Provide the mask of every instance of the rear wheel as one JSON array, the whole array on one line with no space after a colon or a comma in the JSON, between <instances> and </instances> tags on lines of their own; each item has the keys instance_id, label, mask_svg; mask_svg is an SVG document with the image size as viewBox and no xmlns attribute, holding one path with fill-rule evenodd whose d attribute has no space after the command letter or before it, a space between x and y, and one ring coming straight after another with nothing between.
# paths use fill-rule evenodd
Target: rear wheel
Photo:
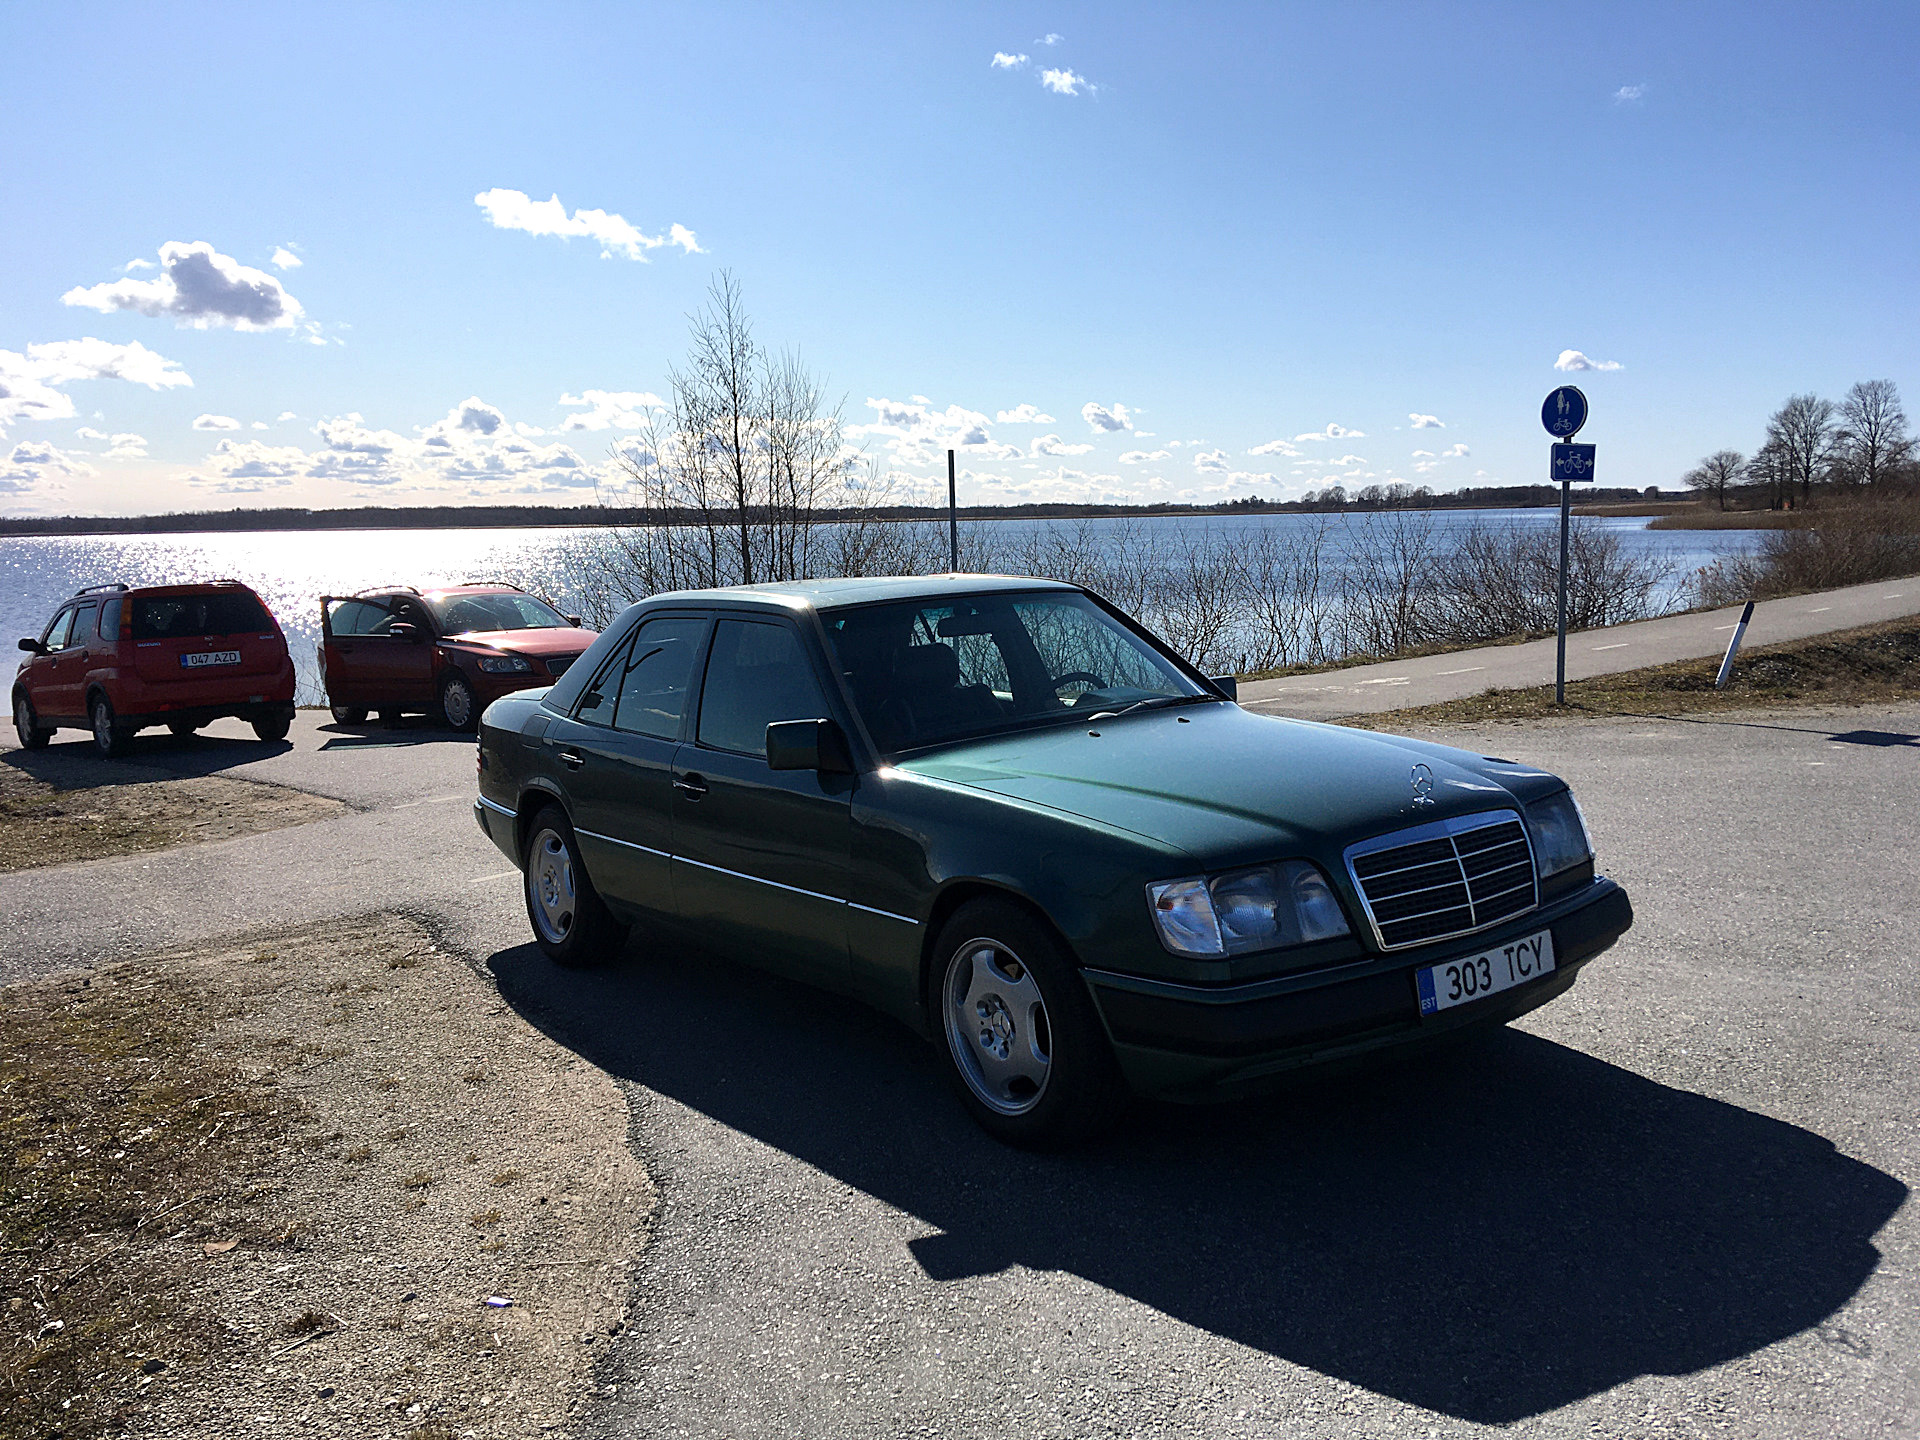
<instances>
[{"instance_id":1,"label":"rear wheel","mask_svg":"<svg viewBox=\"0 0 1920 1440\"><path fill-rule=\"evenodd\" d=\"M602 963L616 955L626 940L626 928L611 915L598 895L580 859L577 840L569 823L557 806L547 806L534 819L524 859L523 888L527 909L537 944L550 959L564 966L581 967Z\"/></svg>"},{"instance_id":2,"label":"rear wheel","mask_svg":"<svg viewBox=\"0 0 1920 1440\"><path fill-rule=\"evenodd\" d=\"M336 723L348 725L360 725L366 721L369 712L363 707L359 707L335 704L330 706L330 713Z\"/></svg>"},{"instance_id":3,"label":"rear wheel","mask_svg":"<svg viewBox=\"0 0 1920 1440\"><path fill-rule=\"evenodd\" d=\"M96 748L102 756L117 757L124 755L130 746L132 731L117 720L111 703L105 695L95 695L90 712L92 734Z\"/></svg>"},{"instance_id":4,"label":"rear wheel","mask_svg":"<svg viewBox=\"0 0 1920 1440\"><path fill-rule=\"evenodd\" d=\"M284 740L290 732L291 716L282 713L256 718L251 722L255 734L261 741L275 742Z\"/></svg>"},{"instance_id":5,"label":"rear wheel","mask_svg":"<svg viewBox=\"0 0 1920 1440\"><path fill-rule=\"evenodd\" d=\"M195 734L200 727L197 723L186 721L175 721L168 724L169 731L177 738L186 738Z\"/></svg>"},{"instance_id":6,"label":"rear wheel","mask_svg":"<svg viewBox=\"0 0 1920 1440\"><path fill-rule=\"evenodd\" d=\"M984 1129L1006 1143L1029 1148L1057 1148L1093 1137L1114 1120L1124 1098L1124 1088L1099 1019L1074 962L1051 931L1034 913L1009 901L985 898L965 903L943 927L937 945L936 1000L950 1073L966 1107Z\"/></svg>"},{"instance_id":7,"label":"rear wheel","mask_svg":"<svg viewBox=\"0 0 1920 1440\"><path fill-rule=\"evenodd\" d=\"M29 697L23 692L16 695L14 701L14 722L19 742L24 749L40 749L47 746L53 733L52 727L40 727Z\"/></svg>"},{"instance_id":8,"label":"rear wheel","mask_svg":"<svg viewBox=\"0 0 1920 1440\"><path fill-rule=\"evenodd\" d=\"M457 732L468 732L473 729L477 717L478 705L472 686L463 675L456 671L448 676L441 687L440 702L442 717L447 727Z\"/></svg>"}]
</instances>

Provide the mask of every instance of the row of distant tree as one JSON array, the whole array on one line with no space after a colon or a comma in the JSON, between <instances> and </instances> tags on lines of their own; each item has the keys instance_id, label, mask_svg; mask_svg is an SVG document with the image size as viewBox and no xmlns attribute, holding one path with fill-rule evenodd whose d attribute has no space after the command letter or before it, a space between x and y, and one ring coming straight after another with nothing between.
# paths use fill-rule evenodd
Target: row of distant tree
<instances>
[{"instance_id":1,"label":"row of distant tree","mask_svg":"<svg viewBox=\"0 0 1920 1440\"><path fill-rule=\"evenodd\" d=\"M1733 450L1720 450L1706 457L1682 477L1686 486L1717 502L1721 510L1742 497L1772 509L1792 509L1810 502L1817 491L1874 495L1905 492L1920 484L1920 464L1916 463L1916 443L1893 381L1873 380L1856 383L1838 403L1810 393L1792 396L1770 417L1762 446L1750 457Z\"/></svg>"}]
</instances>

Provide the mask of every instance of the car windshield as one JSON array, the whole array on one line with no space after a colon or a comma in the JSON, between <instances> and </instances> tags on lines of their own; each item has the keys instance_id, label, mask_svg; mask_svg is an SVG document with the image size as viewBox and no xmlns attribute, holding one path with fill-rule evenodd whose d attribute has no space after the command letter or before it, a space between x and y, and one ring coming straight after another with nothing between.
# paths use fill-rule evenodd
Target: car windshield
<instances>
[{"instance_id":1,"label":"car windshield","mask_svg":"<svg viewBox=\"0 0 1920 1440\"><path fill-rule=\"evenodd\" d=\"M826 611L822 617L837 665L878 748L888 753L1077 719L1136 705L1214 698L1160 651L1078 591L992 593L931 601L913 601Z\"/></svg>"},{"instance_id":2,"label":"car windshield","mask_svg":"<svg viewBox=\"0 0 1920 1440\"><path fill-rule=\"evenodd\" d=\"M492 631L565 627L570 622L544 602L524 593L493 593L429 596L425 598L443 632L448 635Z\"/></svg>"}]
</instances>

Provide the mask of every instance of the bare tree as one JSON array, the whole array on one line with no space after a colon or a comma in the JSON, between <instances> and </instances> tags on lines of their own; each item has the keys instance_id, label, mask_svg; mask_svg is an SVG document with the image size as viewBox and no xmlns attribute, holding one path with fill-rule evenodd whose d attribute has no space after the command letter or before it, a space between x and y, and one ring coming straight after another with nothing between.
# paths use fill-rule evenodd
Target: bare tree
<instances>
[{"instance_id":1,"label":"bare tree","mask_svg":"<svg viewBox=\"0 0 1920 1440\"><path fill-rule=\"evenodd\" d=\"M1836 437L1837 470L1848 482L1877 488L1885 485L1913 454L1915 445L1895 384L1887 379L1855 383L1841 403L1839 427Z\"/></svg>"},{"instance_id":2,"label":"bare tree","mask_svg":"<svg viewBox=\"0 0 1920 1440\"><path fill-rule=\"evenodd\" d=\"M1695 467L1682 477L1683 485L1716 499L1720 511L1726 511L1729 491L1740 483L1745 467L1745 460L1737 451L1721 450L1706 457Z\"/></svg>"},{"instance_id":3,"label":"bare tree","mask_svg":"<svg viewBox=\"0 0 1920 1440\"><path fill-rule=\"evenodd\" d=\"M1812 394L1794 395L1769 419L1766 444L1778 447L1780 462L1785 465L1787 486L1798 486L1802 505L1810 499L1813 483L1823 477L1833 457L1836 409L1833 403Z\"/></svg>"}]
</instances>

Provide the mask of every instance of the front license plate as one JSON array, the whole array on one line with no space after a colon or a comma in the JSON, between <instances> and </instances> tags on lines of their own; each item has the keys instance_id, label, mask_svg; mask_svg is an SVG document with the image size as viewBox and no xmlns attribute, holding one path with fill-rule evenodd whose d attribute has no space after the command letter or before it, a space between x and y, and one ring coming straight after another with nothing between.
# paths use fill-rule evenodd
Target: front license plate
<instances>
[{"instance_id":1,"label":"front license plate","mask_svg":"<svg viewBox=\"0 0 1920 1440\"><path fill-rule=\"evenodd\" d=\"M182 654L180 658L184 668L195 668L207 666L236 664L240 663L241 654L236 650L213 652L197 652Z\"/></svg>"},{"instance_id":2,"label":"front license plate","mask_svg":"<svg viewBox=\"0 0 1920 1440\"><path fill-rule=\"evenodd\" d=\"M1551 931L1543 931L1496 948L1416 971L1421 1015L1428 1015L1501 992L1555 970Z\"/></svg>"}]
</instances>

